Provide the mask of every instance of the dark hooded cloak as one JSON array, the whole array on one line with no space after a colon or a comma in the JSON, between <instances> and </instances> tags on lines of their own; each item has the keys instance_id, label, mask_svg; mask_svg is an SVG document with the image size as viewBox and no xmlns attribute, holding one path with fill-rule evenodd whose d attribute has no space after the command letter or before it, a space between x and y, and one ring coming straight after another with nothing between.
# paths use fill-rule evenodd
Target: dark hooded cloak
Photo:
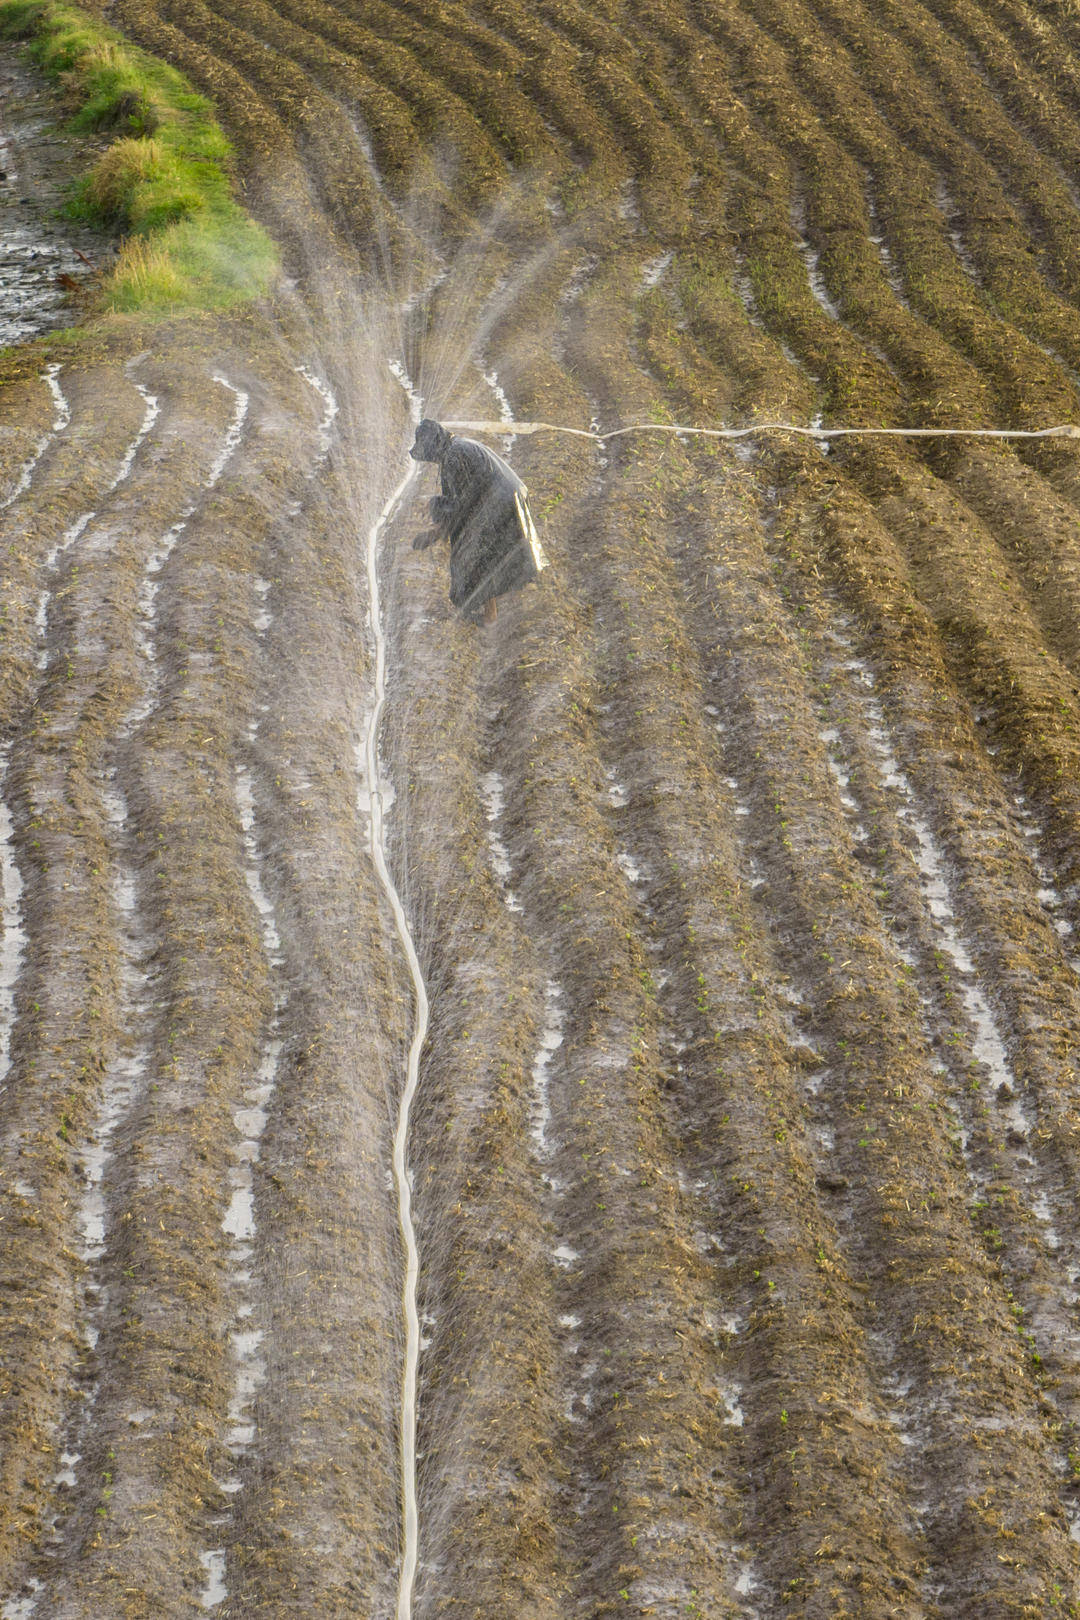
<instances>
[{"instance_id":1,"label":"dark hooded cloak","mask_svg":"<svg viewBox=\"0 0 1080 1620\"><path fill-rule=\"evenodd\" d=\"M527 503L527 486L504 460L480 442L452 435L428 418L417 428L416 441L410 452L414 459L438 462L441 475L441 494L430 502L431 519L450 542L450 601L464 613L471 616L488 600L536 581L547 562L537 537Z\"/></svg>"}]
</instances>

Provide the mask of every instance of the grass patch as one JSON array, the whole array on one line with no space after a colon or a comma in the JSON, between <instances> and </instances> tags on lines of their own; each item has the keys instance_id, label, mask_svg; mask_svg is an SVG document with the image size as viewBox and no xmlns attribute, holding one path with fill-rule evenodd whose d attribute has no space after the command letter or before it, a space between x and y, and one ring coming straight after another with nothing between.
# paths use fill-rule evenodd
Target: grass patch
<instances>
[{"instance_id":1,"label":"grass patch","mask_svg":"<svg viewBox=\"0 0 1080 1620\"><path fill-rule=\"evenodd\" d=\"M177 70L137 48L99 20L60 0L0 0L0 37L27 40L31 58L62 86L74 108L70 126L75 132L113 132L116 136L77 188L68 209L74 217L128 234L116 265L101 286L105 309L171 313L229 307L266 292L277 268L277 252L268 236L233 199L229 171L231 147L214 118L211 105Z\"/></svg>"}]
</instances>

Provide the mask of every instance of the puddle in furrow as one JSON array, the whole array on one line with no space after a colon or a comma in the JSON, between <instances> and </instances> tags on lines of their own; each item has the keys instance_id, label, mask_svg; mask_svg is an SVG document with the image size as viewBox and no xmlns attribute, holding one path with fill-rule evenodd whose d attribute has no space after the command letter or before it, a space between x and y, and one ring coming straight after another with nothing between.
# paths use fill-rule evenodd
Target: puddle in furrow
<instances>
[{"instance_id":1,"label":"puddle in furrow","mask_svg":"<svg viewBox=\"0 0 1080 1620\"><path fill-rule=\"evenodd\" d=\"M566 1335L563 1351L567 1358L575 1358L565 1378L566 1399L563 1411L567 1421L576 1424L581 1423L594 1404L594 1396L588 1385L597 1371L596 1361L581 1362L577 1360L583 1348L581 1340L573 1336L574 1332L582 1326L582 1318L575 1313L563 1313L558 1316L558 1323Z\"/></svg>"},{"instance_id":2,"label":"puddle in furrow","mask_svg":"<svg viewBox=\"0 0 1080 1620\"><path fill-rule=\"evenodd\" d=\"M630 796L628 788L619 781L613 768L607 768L605 772L609 785L607 791L610 804L614 808L625 808L630 802Z\"/></svg>"},{"instance_id":3,"label":"puddle in furrow","mask_svg":"<svg viewBox=\"0 0 1080 1620\"><path fill-rule=\"evenodd\" d=\"M986 997L975 980L975 966L969 947L960 932L948 882L943 851L919 810L912 785L895 756L880 703L873 694L875 680L865 661L849 657L845 666L864 690L863 702L870 721L867 734L882 785L894 800L896 818L912 830L916 843L915 859L923 895L943 951L952 962L958 974L961 999L974 1032L972 1055L984 1066L996 1090L1003 1087L1012 1095L1017 1089L1004 1042ZM1026 1132L1032 1125L1018 1100L1011 1105Z\"/></svg>"},{"instance_id":4,"label":"puddle in furrow","mask_svg":"<svg viewBox=\"0 0 1080 1620\"><path fill-rule=\"evenodd\" d=\"M796 247L805 265L811 292L817 303L831 320L840 323L841 319L839 308L831 298L819 268L820 253L810 244L806 236L805 204L799 196L792 201L790 214L792 227L796 240Z\"/></svg>"},{"instance_id":5,"label":"puddle in furrow","mask_svg":"<svg viewBox=\"0 0 1080 1620\"><path fill-rule=\"evenodd\" d=\"M764 330L764 323L759 311L751 277L742 254L735 247L734 252L736 269L732 279L733 288L743 307L749 323L759 329Z\"/></svg>"},{"instance_id":6,"label":"puddle in furrow","mask_svg":"<svg viewBox=\"0 0 1080 1620\"><path fill-rule=\"evenodd\" d=\"M228 1254L236 1324L229 1335L235 1363L235 1382L229 1407L226 1445L235 1461L247 1450L255 1435L250 1406L266 1372L260 1348L264 1333L253 1325L259 1292L252 1273L256 1229L253 1176L277 1078L282 1048L281 1018L287 1000L283 992L277 991L253 1083L244 1090L241 1107L234 1112L233 1123L239 1136L233 1147L233 1165L229 1173L230 1201L221 1228L234 1243ZM236 765L234 788L243 839L245 880L259 919L265 961L272 975L276 975L284 962L273 904L264 889L257 836L253 783L247 767ZM250 743L255 741L254 722L247 733ZM239 1481L227 1480L226 1487Z\"/></svg>"},{"instance_id":7,"label":"puddle in furrow","mask_svg":"<svg viewBox=\"0 0 1080 1620\"><path fill-rule=\"evenodd\" d=\"M552 341L552 357L565 366L574 345L567 329L567 322L596 271L599 261L595 255L590 255L577 265L559 295L559 306L563 317L554 333ZM602 443L593 447L594 464L601 476L590 477L585 492L591 497L602 495L604 488L603 472L609 465L609 458ZM595 434L602 433L600 401L590 393L582 380L578 378L578 385L587 404L590 415L589 431Z\"/></svg>"},{"instance_id":8,"label":"puddle in furrow","mask_svg":"<svg viewBox=\"0 0 1080 1620\"><path fill-rule=\"evenodd\" d=\"M729 1577L730 1595L739 1601L738 1606L742 1620L758 1620L759 1609L745 1601L762 1588L764 1584L751 1551L741 1542L719 1543ZM743 1384L729 1375L717 1385L723 1410L723 1422L727 1427L741 1429L745 1427L746 1417L743 1403L747 1395ZM707 1309L704 1314L705 1326L714 1346L719 1350L722 1335L729 1338L738 1336L746 1330L748 1320L737 1313L727 1312L719 1316Z\"/></svg>"},{"instance_id":9,"label":"puddle in furrow","mask_svg":"<svg viewBox=\"0 0 1080 1620\"><path fill-rule=\"evenodd\" d=\"M230 1287L234 1301L234 1325L229 1335L234 1364L234 1383L227 1413L226 1449L237 1464L254 1442L256 1428L252 1408L267 1371L261 1351L264 1331L254 1324L258 1305L259 1284L254 1265L256 1226L254 1203L254 1172L277 1080L283 1047L282 1026L288 995L280 988L274 995L273 1006L253 1084L243 1091L243 1105L232 1114L237 1135L229 1178L231 1197L221 1228L233 1242L228 1254ZM236 765L233 789L243 838L245 880L259 919L264 956L270 973L276 977L285 963L275 910L263 884L252 775L245 765ZM199 1600L204 1610L216 1607L228 1597L225 1549L211 1548L199 1555L208 1580ZM325 401L316 470L328 455L337 404L332 392L302 368L296 368ZM253 615L254 628L261 639L272 620L265 606L270 583L257 576L252 583L259 604ZM239 443L249 397L236 389L238 406L230 430L229 455ZM219 1482L221 1489L232 1498L243 1488L240 1476L233 1475ZM250 721L246 737L253 751L257 745L259 719ZM232 1521L232 1509L212 1521L215 1528ZM229 457L225 455L215 465L214 483Z\"/></svg>"},{"instance_id":10,"label":"puddle in furrow","mask_svg":"<svg viewBox=\"0 0 1080 1620\"><path fill-rule=\"evenodd\" d=\"M598 266L599 260L595 255L588 255L575 266L559 294L558 303L563 319L555 331L552 344L553 357L561 363L566 363L568 352L568 340L565 322L581 299ZM596 411L596 402L590 398L590 409Z\"/></svg>"},{"instance_id":11,"label":"puddle in furrow","mask_svg":"<svg viewBox=\"0 0 1080 1620\"><path fill-rule=\"evenodd\" d=\"M599 265L599 257L594 254L588 254L575 266L559 294L559 304L567 307L577 302L592 279Z\"/></svg>"},{"instance_id":12,"label":"puddle in furrow","mask_svg":"<svg viewBox=\"0 0 1080 1620\"><path fill-rule=\"evenodd\" d=\"M208 491L215 488L239 445L249 406L249 394L220 373L213 373L212 380L233 394L236 402L233 416L220 449L203 484L203 489Z\"/></svg>"},{"instance_id":13,"label":"puddle in furrow","mask_svg":"<svg viewBox=\"0 0 1080 1620\"><path fill-rule=\"evenodd\" d=\"M295 367L296 371L321 399L324 409L317 433L318 453L313 472L317 472L328 456L334 435L334 423L339 412L339 405L335 394L329 384L308 367L302 365Z\"/></svg>"},{"instance_id":14,"label":"puddle in furrow","mask_svg":"<svg viewBox=\"0 0 1080 1620\"><path fill-rule=\"evenodd\" d=\"M77 1225L83 1238L81 1256L92 1276L85 1286L91 1303L88 1313L91 1319L99 1313L95 1301L106 1293L91 1274L105 1248L107 1216L104 1173L112 1152L112 1141L118 1123L129 1110L148 1065L148 1052L144 1043L136 1041L128 1057L116 1061L105 1077L102 1097L89 1141L77 1155L86 1185L77 1210ZM121 946L121 972L122 1028L139 1028L148 1012L147 943L138 932L136 909L136 881L133 869L121 852L128 816L126 802L111 772L101 796L114 846L113 903L119 922ZM92 1349L97 1343L97 1326L87 1325L86 1341Z\"/></svg>"},{"instance_id":15,"label":"puddle in furrow","mask_svg":"<svg viewBox=\"0 0 1080 1620\"><path fill-rule=\"evenodd\" d=\"M752 1553L742 1544L728 1544L722 1549L731 1572L729 1590L744 1620L758 1620L759 1608L745 1601L763 1586ZM616 861L646 919L653 914L646 895L651 876L647 862L625 849L616 852ZM593 1394L589 1387L598 1367L594 1361L581 1366L566 1414L572 1422L582 1423L594 1406ZM719 1386L724 1425L741 1429L745 1424L744 1387L730 1375ZM680 1192L700 1209L707 1207L710 1219L715 1215L706 1198L709 1182L702 1177L691 1181L681 1169L676 1172ZM720 1332L735 1336L746 1328L745 1320L733 1313L718 1320L706 1311L705 1323L716 1344ZM710 1257L721 1255L725 1247L721 1234L700 1228L692 1233L697 1252ZM676 1072L686 1072L682 1058L688 1044L663 1024L658 1031L658 1041L672 1052ZM735 816L749 818L751 806L741 797L740 784L733 775L723 778L732 795ZM629 792L608 769L609 796L615 808L629 803ZM703 709L720 742L728 729L716 705L707 703ZM580 1256L566 1244L553 1251L557 1264L569 1270ZM752 874L751 887L763 884L755 857L746 849L743 856ZM811 1046L804 1035L796 1031L788 1017L789 1035L793 1043ZM658 991L662 992L671 979L663 969L654 976ZM801 1005L802 996L788 988L788 1000ZM566 1345L571 1355L582 1348L576 1341ZM577 1318L563 1317L562 1325L579 1325ZM642 1599L641 1582L634 1582L634 1596ZM656 1593L657 1599L670 1600L670 1592Z\"/></svg>"},{"instance_id":16,"label":"puddle in furrow","mask_svg":"<svg viewBox=\"0 0 1080 1620\"><path fill-rule=\"evenodd\" d=\"M497 832L505 802L505 789L503 780L498 772L492 771L482 777L479 784L484 802L486 818L489 824L488 843L493 872L507 908L513 912L522 913L523 907L509 887L512 872L508 849Z\"/></svg>"},{"instance_id":17,"label":"puddle in furrow","mask_svg":"<svg viewBox=\"0 0 1080 1620\"><path fill-rule=\"evenodd\" d=\"M16 1013L15 995L26 946L26 936L21 907L23 884L13 846L14 827L11 811L3 797L9 765L10 744L0 749L0 878L2 882L2 914L3 934L0 946L0 1091L4 1090L11 1062L11 1045Z\"/></svg>"},{"instance_id":18,"label":"puddle in furrow","mask_svg":"<svg viewBox=\"0 0 1080 1620\"><path fill-rule=\"evenodd\" d=\"M110 1237L107 1173L115 1152L116 1131L131 1113L145 1085L151 1054L144 1033L132 1034L126 1053L115 1057L104 1075L101 1093L87 1139L74 1155L84 1182L76 1207L75 1222L79 1238L77 1251L84 1268L77 1290L76 1333L83 1355L93 1362L112 1291L102 1277L102 1263ZM112 902L117 921L120 962L120 1028L135 1032L145 1032L151 1016L151 943L141 932L138 920L135 871L125 851L128 808L113 771L106 772L101 796L112 847ZM59 1469L53 1482L65 1492L78 1488L78 1464L86 1452L95 1417L101 1379L95 1376L64 1425ZM62 1544L61 1510L50 1522L54 1538Z\"/></svg>"},{"instance_id":19,"label":"puddle in furrow","mask_svg":"<svg viewBox=\"0 0 1080 1620\"><path fill-rule=\"evenodd\" d=\"M755 1591L759 1589L761 1582L755 1571L754 1564L748 1559L744 1559L739 1562L733 1588L737 1596L744 1598L752 1596ZM758 1612L752 1609L744 1611L748 1620Z\"/></svg>"},{"instance_id":20,"label":"puddle in furrow","mask_svg":"<svg viewBox=\"0 0 1080 1620\"><path fill-rule=\"evenodd\" d=\"M28 1589L27 1595L7 1599L0 1610L0 1620L30 1620L42 1590L42 1583L32 1577L25 1584Z\"/></svg>"},{"instance_id":21,"label":"puddle in furrow","mask_svg":"<svg viewBox=\"0 0 1080 1620\"><path fill-rule=\"evenodd\" d=\"M51 428L39 438L31 454L23 464L13 487L9 494L0 501L0 512L13 504L15 500L29 488L35 470L45 452L55 437L66 429L71 419L70 406L57 380L62 369L60 363L53 363L41 374L51 393L56 413Z\"/></svg>"},{"instance_id":22,"label":"puddle in furrow","mask_svg":"<svg viewBox=\"0 0 1080 1620\"><path fill-rule=\"evenodd\" d=\"M732 793L732 807L735 818L746 819L752 814L750 804L741 794L739 782L734 776L729 775L721 778ZM766 881L756 856L744 844L744 857L750 891L755 891L763 887ZM722 747L728 727L715 704L704 704L704 712Z\"/></svg>"},{"instance_id":23,"label":"puddle in furrow","mask_svg":"<svg viewBox=\"0 0 1080 1620\"><path fill-rule=\"evenodd\" d=\"M206 1585L199 1597L200 1606L206 1610L212 1609L224 1601L228 1594L224 1579L225 1569L225 1553L223 1549L215 1549L199 1554L199 1561L206 1574Z\"/></svg>"},{"instance_id":24,"label":"puddle in furrow","mask_svg":"<svg viewBox=\"0 0 1080 1620\"><path fill-rule=\"evenodd\" d=\"M673 251L668 251L651 260L644 266L642 274L642 283L647 288L652 288L658 285L673 262L674 256Z\"/></svg>"},{"instance_id":25,"label":"puddle in furrow","mask_svg":"<svg viewBox=\"0 0 1080 1620\"><path fill-rule=\"evenodd\" d=\"M741 1403L742 1393L741 1387L733 1383L727 1384L721 1383L718 1388L724 1408L724 1423L729 1426L742 1427L745 1422L745 1414Z\"/></svg>"},{"instance_id":26,"label":"puddle in furrow","mask_svg":"<svg viewBox=\"0 0 1080 1620\"><path fill-rule=\"evenodd\" d=\"M246 1275L253 1254L250 1246L255 1234L253 1199L253 1166L259 1156L259 1144L266 1125L267 1108L274 1089L281 1049L280 1016L286 1000L280 992L275 998L269 1030L263 1046L254 1084L244 1092L244 1106L235 1112L232 1120L239 1134L229 1178L232 1195L221 1228L238 1246L230 1257ZM254 793L250 770L238 763L235 770L235 799L240 819L245 855L244 878L258 915L265 959L273 974L284 964L274 908L263 886L256 829ZM237 1317L246 1318L252 1314L253 1305L245 1300L237 1308ZM254 727L248 733L249 741L254 742Z\"/></svg>"},{"instance_id":27,"label":"puddle in furrow","mask_svg":"<svg viewBox=\"0 0 1080 1620\"><path fill-rule=\"evenodd\" d=\"M616 854L616 863L632 888L638 888L643 883L643 873L642 869L632 855L626 851L621 851Z\"/></svg>"},{"instance_id":28,"label":"puddle in furrow","mask_svg":"<svg viewBox=\"0 0 1080 1620\"><path fill-rule=\"evenodd\" d=\"M826 746L828 767L838 787L841 806L848 813L850 832L857 843L866 842L869 836L867 829L859 818L859 804L850 792L850 774L845 768L839 753L839 733L835 727L825 727L818 732L819 738Z\"/></svg>"},{"instance_id":29,"label":"puddle in furrow","mask_svg":"<svg viewBox=\"0 0 1080 1620\"><path fill-rule=\"evenodd\" d=\"M253 585L259 605L256 609L253 618L254 629L261 638L269 628L273 621L273 616L268 604L268 598L272 586L271 581L267 580L261 576L254 576Z\"/></svg>"},{"instance_id":30,"label":"puddle in furrow","mask_svg":"<svg viewBox=\"0 0 1080 1620\"><path fill-rule=\"evenodd\" d=\"M912 784L897 762L880 704L874 694L874 676L862 658L848 657L844 666L863 689L862 701L870 722L867 732L883 787L892 793L897 819L914 831L917 847L915 858L923 895L942 950L956 968L962 1003L975 1032L971 1053L989 1072L994 1084L988 1099L1008 1139L1021 1146L1034 1140L1037 1122L1022 1096L1008 1060L1006 1047L986 998L974 980L975 967L969 947L959 931L946 875L944 853L919 812ZM1061 1258L1063 1244L1046 1189L1031 1186L1032 1159L1017 1159L1017 1182L1049 1256ZM1046 1342L1073 1342L1070 1311L1080 1300L1075 1290L1065 1295L1064 1309L1056 1309L1042 1298L1030 1319ZM990 1187L989 1179L969 1159L969 1133L961 1117L954 1115L968 1176L979 1197ZM1046 885L1040 898L1048 905L1059 898L1040 864L1034 827L1025 828L1035 869ZM1026 808L1022 795L1013 797L1022 826ZM839 634L832 639L850 654L850 642ZM924 1034L929 1034L928 1012L922 992ZM913 957L902 950L901 957L909 967L917 966ZM1070 1473L1061 1463L1062 1478Z\"/></svg>"},{"instance_id":31,"label":"puddle in furrow","mask_svg":"<svg viewBox=\"0 0 1080 1620\"><path fill-rule=\"evenodd\" d=\"M567 1009L562 987L555 979L548 979L545 986L543 1025L531 1071L531 1094L529 1100L529 1131L542 1182L548 1194L558 1200L567 1186L550 1167L558 1144L552 1138L551 1069L555 1055L564 1044ZM499 773L492 771L481 778L480 785L488 821L493 825L488 837L496 876L510 910L524 911L506 886L511 874L507 850L495 833L504 805L504 783ZM571 1388L565 1415L573 1421L581 1421L580 1405L587 1410L592 1400L584 1386L596 1369L595 1363L583 1369L576 1367L568 1380ZM568 1272L575 1268L581 1253L567 1242L559 1242L550 1251L550 1258L559 1270ZM580 1318L566 1313L558 1319L563 1329L575 1329L581 1326ZM582 1347L576 1339L565 1346L567 1355L575 1357Z\"/></svg>"},{"instance_id":32,"label":"puddle in furrow","mask_svg":"<svg viewBox=\"0 0 1080 1620\"><path fill-rule=\"evenodd\" d=\"M831 453L832 441L824 438L819 438L812 441L822 455L827 456ZM811 428L816 431L824 428L824 412L819 410L813 417L810 424Z\"/></svg>"},{"instance_id":33,"label":"puddle in furrow","mask_svg":"<svg viewBox=\"0 0 1080 1620\"><path fill-rule=\"evenodd\" d=\"M129 476L139 449L149 434L160 412L159 400L143 385L135 381L133 385L143 398L146 408L141 426L124 455L119 470L105 492L105 496L111 495ZM97 516L97 507L82 514L63 534L61 538L48 552L44 565L47 576L54 574L61 558L80 537L88 525ZM49 606L51 601L51 587L47 585L40 593L35 618L36 631L40 642L45 643L47 635ZM49 648L42 644L37 657L37 668L46 670L49 662Z\"/></svg>"},{"instance_id":34,"label":"puddle in furrow","mask_svg":"<svg viewBox=\"0 0 1080 1620\"><path fill-rule=\"evenodd\" d=\"M950 241L958 261L965 275L977 285L981 283L981 277L977 266L964 241L962 234L953 222L962 217L948 190L946 182L943 178L939 178L935 186L934 203L943 218Z\"/></svg>"},{"instance_id":35,"label":"puddle in furrow","mask_svg":"<svg viewBox=\"0 0 1080 1620\"><path fill-rule=\"evenodd\" d=\"M865 198L870 229L869 241L877 250L887 282L900 303L906 309L910 309L902 277L893 257L877 205L872 192L868 185L865 192Z\"/></svg>"},{"instance_id":36,"label":"puddle in furrow","mask_svg":"<svg viewBox=\"0 0 1080 1620\"><path fill-rule=\"evenodd\" d=\"M184 508L179 519L171 526L147 560L139 600L139 618L135 630L136 643L148 666L147 686L142 700L133 707L122 728L122 734L128 734L147 719L156 701L160 680L157 668L157 600L160 592L162 572L198 506L193 503ZM219 374L214 374L212 380L233 394L236 402L233 415L217 454L202 485L203 492L213 490L239 446L249 406L249 394Z\"/></svg>"},{"instance_id":37,"label":"puddle in furrow","mask_svg":"<svg viewBox=\"0 0 1080 1620\"><path fill-rule=\"evenodd\" d=\"M543 1164L550 1160L554 1146L551 1139L550 1070L554 1053L563 1045L566 1013L561 986L555 980L548 980L545 990L545 1020L537 1053L532 1067L532 1093L529 1110L531 1135L537 1157ZM553 1190L559 1190L559 1186L550 1175L544 1174L545 1183Z\"/></svg>"},{"instance_id":38,"label":"puddle in furrow","mask_svg":"<svg viewBox=\"0 0 1080 1620\"><path fill-rule=\"evenodd\" d=\"M254 1173L276 1083L283 1044L281 1026L287 996L278 990L252 1083L243 1091L242 1104L232 1115L237 1134L227 1181L232 1194L220 1228L233 1241L228 1251L228 1281L233 1302L233 1325L228 1333L233 1363L233 1385L227 1412L225 1447L233 1463L238 1464L252 1446L256 1431L252 1408L267 1371L261 1348L264 1332L256 1323L260 1289L254 1266L256 1223L254 1204ZM234 795L243 839L245 880L258 916L265 959L270 973L275 976L284 962L273 904L262 883L252 778L245 765L235 766ZM199 1600L204 1609L214 1608L228 1597L226 1552L220 1548L209 1548L199 1555L208 1580ZM235 1474L216 1482L232 1498L242 1489L242 1480ZM232 1506L210 1522L215 1529L232 1521ZM248 727L248 741L254 744L257 722Z\"/></svg>"},{"instance_id":39,"label":"puddle in furrow","mask_svg":"<svg viewBox=\"0 0 1080 1620\"><path fill-rule=\"evenodd\" d=\"M1040 904L1049 914L1055 931L1062 942L1063 949L1075 944L1073 924L1062 914L1064 903L1042 853L1039 827L1025 794L1017 790L1012 797L1015 818L1027 847L1029 857L1039 882L1037 897ZM1074 972L1080 974L1080 955L1066 955Z\"/></svg>"},{"instance_id":40,"label":"puddle in furrow","mask_svg":"<svg viewBox=\"0 0 1080 1620\"><path fill-rule=\"evenodd\" d=\"M496 399L500 423L513 424L514 416L508 398L499 381L498 376L494 369L489 369L483 373L484 380ZM501 441L504 455L510 454L516 439L516 435L508 434Z\"/></svg>"}]
</instances>

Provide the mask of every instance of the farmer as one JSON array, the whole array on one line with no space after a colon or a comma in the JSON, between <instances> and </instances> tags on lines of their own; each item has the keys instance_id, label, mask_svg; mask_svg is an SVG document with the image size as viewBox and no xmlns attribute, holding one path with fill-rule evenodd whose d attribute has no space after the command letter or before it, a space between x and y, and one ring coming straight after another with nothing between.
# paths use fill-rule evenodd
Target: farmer
<instances>
[{"instance_id":1,"label":"farmer","mask_svg":"<svg viewBox=\"0 0 1080 1620\"><path fill-rule=\"evenodd\" d=\"M498 595L536 581L547 563L527 507L527 487L504 460L478 441L453 436L435 420L423 419L418 426L410 455L417 461L438 463L441 475L441 494L431 499L429 509L435 528L416 537L413 549L425 549L443 537L450 541L450 601L467 616L489 624L496 620Z\"/></svg>"}]
</instances>

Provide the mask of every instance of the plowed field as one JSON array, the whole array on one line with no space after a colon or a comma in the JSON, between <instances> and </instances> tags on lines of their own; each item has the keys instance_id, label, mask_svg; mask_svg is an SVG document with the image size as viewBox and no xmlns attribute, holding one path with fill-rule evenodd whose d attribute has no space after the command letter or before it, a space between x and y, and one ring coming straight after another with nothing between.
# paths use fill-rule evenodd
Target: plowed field
<instances>
[{"instance_id":1,"label":"plowed field","mask_svg":"<svg viewBox=\"0 0 1080 1620\"><path fill-rule=\"evenodd\" d=\"M535 0L113 0L108 19L210 92L239 152L244 200L282 243L288 281L274 307L226 320L116 326L77 348L8 362L0 398L0 1611L6 1620L365 1617L1032 1620L1080 1613L1080 473L1075 443L792 439L520 437L513 446L552 567L480 629L450 609L444 551L412 551L435 476L423 469L380 525L412 435L403 375L430 415L592 424L786 422L1036 428L1077 419L1080 354L1080 19L1064 0ZM381 752L388 855L431 1003L407 1145L419 1255L418 1566L411 1604L400 1596L403 1253L390 1155L415 1013L414 982L369 847L374 782L361 745L375 701L375 617L387 640ZM382 600L373 616L364 549L375 536Z\"/></svg>"}]
</instances>

